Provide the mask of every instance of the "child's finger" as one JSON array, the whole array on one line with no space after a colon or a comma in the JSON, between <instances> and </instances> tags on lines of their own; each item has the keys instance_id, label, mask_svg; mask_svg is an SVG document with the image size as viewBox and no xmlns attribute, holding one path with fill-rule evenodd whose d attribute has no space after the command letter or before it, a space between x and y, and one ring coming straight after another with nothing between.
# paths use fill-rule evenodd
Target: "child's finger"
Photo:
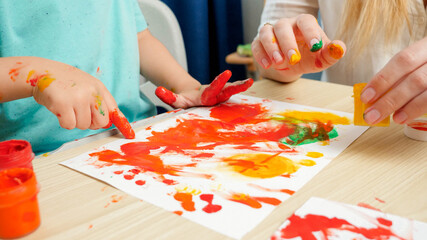
<instances>
[{"instance_id":1,"label":"child's finger","mask_svg":"<svg viewBox=\"0 0 427 240\"><path fill-rule=\"evenodd\" d=\"M102 97L96 94L94 103L91 104L91 113L92 119L91 124L89 128L94 130L97 129L101 128L105 126L109 123L109 110L107 105Z\"/></svg>"},{"instance_id":2,"label":"child's finger","mask_svg":"<svg viewBox=\"0 0 427 240\"><path fill-rule=\"evenodd\" d=\"M275 24L274 28L274 32L278 41L279 46L282 51L286 56L290 65L294 65L298 63L301 59L301 55L298 46L293 28L294 23L292 19L287 19L285 18L280 20Z\"/></svg>"},{"instance_id":3,"label":"child's finger","mask_svg":"<svg viewBox=\"0 0 427 240\"><path fill-rule=\"evenodd\" d=\"M176 101L177 97L173 92L161 86L160 86L156 88L155 93L158 98L167 104L173 107L175 106L173 105Z\"/></svg>"},{"instance_id":4,"label":"child's finger","mask_svg":"<svg viewBox=\"0 0 427 240\"><path fill-rule=\"evenodd\" d=\"M50 110L57 116L59 123L62 128L68 129L70 130L75 128L76 126L76 117L74 111L72 107L67 107L69 108L64 108L60 110L57 111L53 110L54 111Z\"/></svg>"},{"instance_id":5,"label":"child's finger","mask_svg":"<svg viewBox=\"0 0 427 240\"><path fill-rule=\"evenodd\" d=\"M313 15L309 14L301 14L296 18L296 22L297 26L304 38L307 45L308 45L311 52L316 52L323 48L323 43L328 43L330 39L328 39L319 25L316 19Z\"/></svg>"},{"instance_id":6,"label":"child's finger","mask_svg":"<svg viewBox=\"0 0 427 240\"><path fill-rule=\"evenodd\" d=\"M82 130L88 129L90 127L91 123L91 115L90 104L82 104L74 108L74 110L76 118L76 127Z\"/></svg>"},{"instance_id":7,"label":"child's finger","mask_svg":"<svg viewBox=\"0 0 427 240\"><path fill-rule=\"evenodd\" d=\"M119 130L124 136L127 139L134 139L135 137L135 133L133 129L128 121L121 111L117 108L116 108L111 112L110 113L110 117L112 122Z\"/></svg>"},{"instance_id":8,"label":"child's finger","mask_svg":"<svg viewBox=\"0 0 427 240\"><path fill-rule=\"evenodd\" d=\"M275 63L275 64L279 64L283 63L284 59L283 55L281 51L277 42L277 40L274 34L273 27L271 24L266 24L260 29L259 38L260 41L265 51L268 55L271 61Z\"/></svg>"},{"instance_id":9,"label":"child's finger","mask_svg":"<svg viewBox=\"0 0 427 240\"><path fill-rule=\"evenodd\" d=\"M252 86L253 82L254 82L252 78L249 78L249 79L242 81L237 81L229 85L224 87L224 88L218 96L217 99L218 103L226 101L233 95L237 94L238 93L246 91L246 90Z\"/></svg>"},{"instance_id":10,"label":"child's finger","mask_svg":"<svg viewBox=\"0 0 427 240\"><path fill-rule=\"evenodd\" d=\"M204 90L201 96L201 103L206 106L211 106L216 104L217 102L217 97L218 95L222 90L226 83L230 78L232 74L230 70L226 70L215 78L213 82Z\"/></svg>"},{"instance_id":11,"label":"child's finger","mask_svg":"<svg viewBox=\"0 0 427 240\"><path fill-rule=\"evenodd\" d=\"M258 64L264 68L264 69L268 69L271 65L268 55L265 50L260 41L259 38L255 40L252 42L251 47L254 59L258 62Z\"/></svg>"}]
</instances>

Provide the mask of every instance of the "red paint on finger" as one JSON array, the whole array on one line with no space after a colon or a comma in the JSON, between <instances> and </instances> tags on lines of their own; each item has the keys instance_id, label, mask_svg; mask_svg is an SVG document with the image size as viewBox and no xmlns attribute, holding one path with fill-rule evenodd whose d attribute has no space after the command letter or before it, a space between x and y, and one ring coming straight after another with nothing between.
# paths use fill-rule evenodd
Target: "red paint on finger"
<instances>
[{"instance_id":1,"label":"red paint on finger","mask_svg":"<svg viewBox=\"0 0 427 240\"><path fill-rule=\"evenodd\" d=\"M252 86L254 81L252 80L254 79L250 78L241 83L241 84L236 85L232 85L224 88L219 94L217 97L217 103L223 102L228 100L231 96L241 92L243 92L245 91Z\"/></svg>"},{"instance_id":2,"label":"red paint on finger","mask_svg":"<svg viewBox=\"0 0 427 240\"><path fill-rule=\"evenodd\" d=\"M157 87L157 88L155 91L156 96L164 102L172 106L172 104L176 101L176 97L174 93L171 91L165 88L160 86L161 87Z\"/></svg>"},{"instance_id":3,"label":"red paint on finger","mask_svg":"<svg viewBox=\"0 0 427 240\"><path fill-rule=\"evenodd\" d=\"M127 139L134 139L135 137L135 133L130 124L124 115L118 111L118 109L117 108L110 112L110 119L112 122Z\"/></svg>"},{"instance_id":4,"label":"red paint on finger","mask_svg":"<svg viewBox=\"0 0 427 240\"><path fill-rule=\"evenodd\" d=\"M229 80L232 74L230 70L226 70L215 78L211 84L204 90L201 97L201 101L204 106L212 106L218 103L218 94L220 94L227 81Z\"/></svg>"},{"instance_id":5,"label":"red paint on finger","mask_svg":"<svg viewBox=\"0 0 427 240\"><path fill-rule=\"evenodd\" d=\"M321 59L316 58L315 62L315 66L318 68L323 68L323 65L321 61L319 60Z\"/></svg>"}]
</instances>

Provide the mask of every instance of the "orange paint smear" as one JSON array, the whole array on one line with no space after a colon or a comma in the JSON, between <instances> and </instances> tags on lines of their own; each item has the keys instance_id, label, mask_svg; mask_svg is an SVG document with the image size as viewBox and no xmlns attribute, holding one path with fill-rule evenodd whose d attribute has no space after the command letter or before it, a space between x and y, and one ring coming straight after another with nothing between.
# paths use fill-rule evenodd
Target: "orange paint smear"
<instances>
[{"instance_id":1,"label":"orange paint smear","mask_svg":"<svg viewBox=\"0 0 427 240\"><path fill-rule=\"evenodd\" d=\"M328 51L331 57L335 58L336 59L340 59L344 55L344 51L342 47L338 44L335 44L333 43L328 46Z\"/></svg>"},{"instance_id":2,"label":"orange paint smear","mask_svg":"<svg viewBox=\"0 0 427 240\"><path fill-rule=\"evenodd\" d=\"M293 195L295 192L295 191L287 189L272 189L260 186L256 184L249 183L248 186L254 187L254 188L265 191L270 192L278 192L285 193L289 195Z\"/></svg>"},{"instance_id":3,"label":"orange paint smear","mask_svg":"<svg viewBox=\"0 0 427 240\"><path fill-rule=\"evenodd\" d=\"M16 80L20 73L20 70L26 66L21 63L23 62L17 62L14 68L10 69L9 73L8 73L10 78L12 81L16 81Z\"/></svg>"},{"instance_id":4,"label":"orange paint smear","mask_svg":"<svg viewBox=\"0 0 427 240\"><path fill-rule=\"evenodd\" d=\"M413 121L407 124L410 127L417 130L423 131L427 131L427 121L423 121L419 120L421 121Z\"/></svg>"},{"instance_id":5,"label":"orange paint smear","mask_svg":"<svg viewBox=\"0 0 427 240\"><path fill-rule=\"evenodd\" d=\"M380 211L381 213L381 210L370 205L366 203L361 202L356 205L362 207L367 208L373 210Z\"/></svg>"},{"instance_id":6,"label":"orange paint smear","mask_svg":"<svg viewBox=\"0 0 427 240\"><path fill-rule=\"evenodd\" d=\"M276 206L280 204L282 202L281 201L275 198L267 197L253 197L246 194L239 194L235 193L228 197L227 198L228 200L241 203L257 209L262 207L262 206L261 202Z\"/></svg>"},{"instance_id":7,"label":"orange paint smear","mask_svg":"<svg viewBox=\"0 0 427 240\"><path fill-rule=\"evenodd\" d=\"M124 115L120 112L119 112L117 108L110 112L110 119L112 123L113 124L114 124L125 137L127 139L134 139L135 137L135 133L133 129Z\"/></svg>"},{"instance_id":8,"label":"orange paint smear","mask_svg":"<svg viewBox=\"0 0 427 240\"><path fill-rule=\"evenodd\" d=\"M174 211L173 213L180 216L184 213L181 211Z\"/></svg>"},{"instance_id":9,"label":"orange paint smear","mask_svg":"<svg viewBox=\"0 0 427 240\"><path fill-rule=\"evenodd\" d=\"M195 207L194 206L195 204L192 199L192 194L188 193L179 192L175 193L174 197L177 201L181 202L181 206L182 206L184 210L189 211L195 211Z\"/></svg>"}]
</instances>

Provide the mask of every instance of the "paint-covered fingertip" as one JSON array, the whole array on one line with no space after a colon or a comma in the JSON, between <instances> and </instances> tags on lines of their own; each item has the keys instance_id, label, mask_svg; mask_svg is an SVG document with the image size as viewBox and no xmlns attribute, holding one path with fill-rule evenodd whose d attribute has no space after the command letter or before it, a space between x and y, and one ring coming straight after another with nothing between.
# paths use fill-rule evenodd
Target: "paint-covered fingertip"
<instances>
[{"instance_id":1,"label":"paint-covered fingertip","mask_svg":"<svg viewBox=\"0 0 427 240\"><path fill-rule=\"evenodd\" d=\"M156 88L155 93L157 97L167 104L172 105L176 101L176 97L174 93L171 91L161 86L160 86Z\"/></svg>"},{"instance_id":2,"label":"paint-covered fingertip","mask_svg":"<svg viewBox=\"0 0 427 240\"><path fill-rule=\"evenodd\" d=\"M342 46L338 44L334 43L330 43L328 47L328 52L331 57L335 59L339 59L343 57L344 53L344 50Z\"/></svg>"},{"instance_id":3,"label":"paint-covered fingertip","mask_svg":"<svg viewBox=\"0 0 427 240\"><path fill-rule=\"evenodd\" d=\"M126 139L134 139L135 137L135 133L133 129L128 121L124 115L116 108L111 112L110 117L111 122L116 126Z\"/></svg>"}]
</instances>

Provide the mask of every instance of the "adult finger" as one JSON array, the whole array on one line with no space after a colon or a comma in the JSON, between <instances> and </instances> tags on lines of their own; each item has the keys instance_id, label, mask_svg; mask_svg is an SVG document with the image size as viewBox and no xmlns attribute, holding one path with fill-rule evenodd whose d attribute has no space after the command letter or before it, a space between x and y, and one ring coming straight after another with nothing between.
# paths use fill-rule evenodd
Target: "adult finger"
<instances>
[{"instance_id":1,"label":"adult finger","mask_svg":"<svg viewBox=\"0 0 427 240\"><path fill-rule=\"evenodd\" d=\"M395 85L392 89L379 99L366 111L365 116L365 121L370 124L374 124L380 121L394 112L401 108L417 96L421 94L427 90L427 63L420 68L416 70L406 77L405 77ZM409 115L415 115L407 111L411 111L409 107L405 107L405 110L395 117L397 123L404 123L407 119ZM416 114L419 111L415 110Z\"/></svg>"},{"instance_id":2,"label":"adult finger","mask_svg":"<svg viewBox=\"0 0 427 240\"><path fill-rule=\"evenodd\" d=\"M265 51L268 55L270 59L270 61L276 63L274 64L279 64L283 63L284 59L283 55L280 49L273 31L273 25L269 24L265 24L260 30L259 35L259 39Z\"/></svg>"},{"instance_id":3,"label":"adult finger","mask_svg":"<svg viewBox=\"0 0 427 240\"><path fill-rule=\"evenodd\" d=\"M334 40L327 45L327 47L323 48L320 52L320 56L319 58L314 61L316 61L315 65L319 68L328 68L338 62L344 55L346 51L346 47L344 43L342 41L338 40Z\"/></svg>"},{"instance_id":4,"label":"adult finger","mask_svg":"<svg viewBox=\"0 0 427 240\"><path fill-rule=\"evenodd\" d=\"M427 91L424 91L423 93L417 96L408 103L402 108L397 111L396 112L393 117L394 121L402 124L410 121L426 113L427 113Z\"/></svg>"},{"instance_id":5,"label":"adult finger","mask_svg":"<svg viewBox=\"0 0 427 240\"><path fill-rule=\"evenodd\" d=\"M311 52L316 52L322 49L324 43L329 43L330 41L319 25L316 19L313 15L309 14L300 14L296 19L296 24L299 30L303 36L307 45L308 45Z\"/></svg>"},{"instance_id":6,"label":"adult finger","mask_svg":"<svg viewBox=\"0 0 427 240\"><path fill-rule=\"evenodd\" d=\"M291 19L283 18L277 22L274 26L274 33L278 41L279 46L283 53L285 53L287 58L290 65L295 65L301 60L301 56L293 29L293 25L295 24L295 20Z\"/></svg>"},{"instance_id":7,"label":"adult finger","mask_svg":"<svg viewBox=\"0 0 427 240\"><path fill-rule=\"evenodd\" d=\"M245 91L252 86L254 81L252 80L254 79L250 78L249 79L242 81L237 81L226 86L224 88L218 96L217 99L217 103L223 102L228 100L231 96L241 92L243 92Z\"/></svg>"},{"instance_id":8,"label":"adult finger","mask_svg":"<svg viewBox=\"0 0 427 240\"><path fill-rule=\"evenodd\" d=\"M406 75L412 72L423 64L426 63L427 49L425 46L427 45L427 37L426 37L403 50L397 54L386 64L384 68L379 71L366 86L361 95L362 102L366 103L370 103L374 102L393 87L396 83Z\"/></svg>"},{"instance_id":9,"label":"adult finger","mask_svg":"<svg viewBox=\"0 0 427 240\"><path fill-rule=\"evenodd\" d=\"M251 47L254 59L258 62L258 64L264 68L264 69L268 69L271 65L268 54L266 52L259 39L259 37L252 42Z\"/></svg>"}]
</instances>

